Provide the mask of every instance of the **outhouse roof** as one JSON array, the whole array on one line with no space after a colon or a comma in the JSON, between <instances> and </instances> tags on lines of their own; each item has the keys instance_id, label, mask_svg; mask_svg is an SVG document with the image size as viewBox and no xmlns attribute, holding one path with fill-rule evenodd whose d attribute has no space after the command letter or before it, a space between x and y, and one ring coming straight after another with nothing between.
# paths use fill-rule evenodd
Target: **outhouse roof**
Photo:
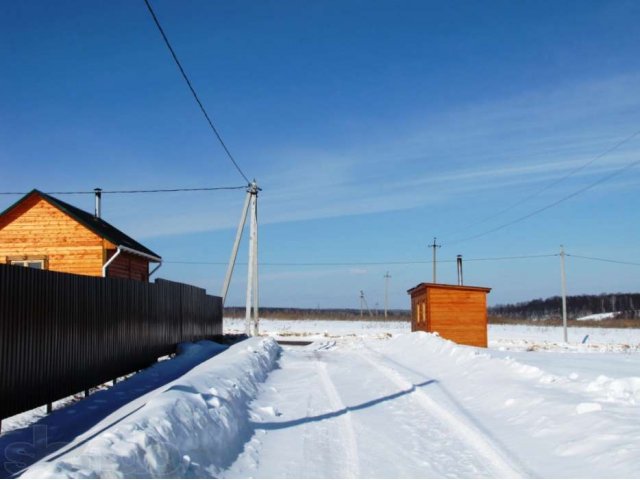
<instances>
[{"instance_id":1,"label":"outhouse roof","mask_svg":"<svg viewBox=\"0 0 640 480\"><path fill-rule=\"evenodd\" d=\"M429 288L440 289L460 290L475 291L481 291L487 293L491 292L491 288L485 287L462 285L441 284L433 283L421 283L416 286L408 290L407 293L411 294L416 291Z\"/></svg>"}]
</instances>

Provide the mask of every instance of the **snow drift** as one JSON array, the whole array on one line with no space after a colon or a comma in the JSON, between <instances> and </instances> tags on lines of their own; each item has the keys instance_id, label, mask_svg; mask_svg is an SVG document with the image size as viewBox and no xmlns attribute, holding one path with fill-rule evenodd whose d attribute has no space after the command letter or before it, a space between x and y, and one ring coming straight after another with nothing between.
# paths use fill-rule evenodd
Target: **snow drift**
<instances>
[{"instance_id":1,"label":"snow drift","mask_svg":"<svg viewBox=\"0 0 640 480\"><path fill-rule=\"evenodd\" d=\"M615 378L596 374L590 369L603 363L606 354L592 353L593 362L585 362L584 358L575 354L522 352L516 359L501 352L462 346L430 334L417 332L409 335L402 335L382 344L367 344L384 356L405 375L416 383L425 377L438 379L437 386L445 396L457 399L459 411L489 436L514 460L526 477L619 477L637 477L640 470L640 418L637 406L640 402L640 377L634 375Z\"/></svg>"},{"instance_id":2,"label":"snow drift","mask_svg":"<svg viewBox=\"0 0 640 480\"><path fill-rule=\"evenodd\" d=\"M30 478L73 478L214 477L237 457L251 433L248 412L249 404L255 396L259 385L276 365L280 348L273 339L253 338L232 346L225 352L201 364L149 400L115 425L98 425L93 429L96 433L86 440L32 466L22 476Z\"/></svg>"}]
</instances>

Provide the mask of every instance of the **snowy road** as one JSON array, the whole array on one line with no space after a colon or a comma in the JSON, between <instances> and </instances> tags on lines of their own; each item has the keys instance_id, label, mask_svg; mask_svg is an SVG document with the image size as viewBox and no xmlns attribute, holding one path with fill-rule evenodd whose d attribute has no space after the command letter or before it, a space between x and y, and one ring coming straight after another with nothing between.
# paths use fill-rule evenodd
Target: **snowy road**
<instances>
[{"instance_id":1,"label":"snowy road","mask_svg":"<svg viewBox=\"0 0 640 480\"><path fill-rule=\"evenodd\" d=\"M517 477L527 475L512 457L478 428L444 391L438 381L406 368L363 344L343 349L333 342L301 348L288 348L281 354L280 369L272 373L252 406L251 419L255 432L240 456L223 475L227 477L279 477L292 478L343 477L448 477Z\"/></svg>"},{"instance_id":2,"label":"snowy road","mask_svg":"<svg viewBox=\"0 0 640 480\"><path fill-rule=\"evenodd\" d=\"M305 347L279 347L272 338L252 338L234 345L224 352L202 363L185 375L105 418L67 449L39 461L23 473L28 478L94 478L98 477L193 478L299 477L332 478L366 477L527 478L639 478L640 466L640 357L637 346L624 350L606 349L606 353L571 353L570 345L557 352L508 352L462 346L422 332L392 336L368 332L360 336L324 337Z\"/></svg>"}]
</instances>

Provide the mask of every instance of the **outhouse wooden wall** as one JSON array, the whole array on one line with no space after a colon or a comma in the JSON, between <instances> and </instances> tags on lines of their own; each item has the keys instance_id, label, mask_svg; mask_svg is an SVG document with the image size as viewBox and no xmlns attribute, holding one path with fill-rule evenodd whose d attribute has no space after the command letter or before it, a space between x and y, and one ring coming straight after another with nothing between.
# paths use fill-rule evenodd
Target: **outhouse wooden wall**
<instances>
[{"instance_id":1,"label":"outhouse wooden wall","mask_svg":"<svg viewBox=\"0 0 640 480\"><path fill-rule=\"evenodd\" d=\"M412 331L437 332L442 337L461 344L483 347L487 347L487 308L486 295L490 292L491 288L438 284L423 283L408 291L411 296L412 308Z\"/></svg>"},{"instance_id":2,"label":"outhouse wooden wall","mask_svg":"<svg viewBox=\"0 0 640 480\"><path fill-rule=\"evenodd\" d=\"M50 270L84 275L101 276L101 271L104 260L104 246L105 240L86 228L39 196L33 195L5 215L0 221L0 263L9 263L13 260L32 259L45 261L45 268Z\"/></svg>"}]
</instances>

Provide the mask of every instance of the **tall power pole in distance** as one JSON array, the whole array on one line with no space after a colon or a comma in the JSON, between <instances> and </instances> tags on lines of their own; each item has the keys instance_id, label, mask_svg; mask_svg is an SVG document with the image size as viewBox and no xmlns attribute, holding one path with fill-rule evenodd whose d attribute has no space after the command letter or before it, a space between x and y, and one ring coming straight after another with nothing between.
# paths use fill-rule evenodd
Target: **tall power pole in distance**
<instances>
[{"instance_id":1,"label":"tall power pole in distance","mask_svg":"<svg viewBox=\"0 0 640 480\"><path fill-rule=\"evenodd\" d=\"M429 247L433 249L433 278L432 283L436 284L436 249L442 247L436 243L436 237L434 237L433 240L433 244L429 245Z\"/></svg>"},{"instance_id":2,"label":"tall power pole in distance","mask_svg":"<svg viewBox=\"0 0 640 480\"><path fill-rule=\"evenodd\" d=\"M563 326L563 330L564 342L567 343L568 341L567 326L567 312L566 289L566 284L565 261L565 256L566 256L563 245L561 245L560 257L561 261L561 277L562 299L562 306Z\"/></svg>"},{"instance_id":3,"label":"tall power pole in distance","mask_svg":"<svg viewBox=\"0 0 640 480\"><path fill-rule=\"evenodd\" d=\"M384 308L384 316L385 320L387 319L388 315L388 292L389 280L391 277L388 270L384 276L385 280L385 287Z\"/></svg>"},{"instance_id":4,"label":"tall power pole in distance","mask_svg":"<svg viewBox=\"0 0 640 480\"><path fill-rule=\"evenodd\" d=\"M363 290L360 290L360 316L362 319L365 307L367 311L370 318L372 317L372 313L367 303L364 292Z\"/></svg>"}]
</instances>

